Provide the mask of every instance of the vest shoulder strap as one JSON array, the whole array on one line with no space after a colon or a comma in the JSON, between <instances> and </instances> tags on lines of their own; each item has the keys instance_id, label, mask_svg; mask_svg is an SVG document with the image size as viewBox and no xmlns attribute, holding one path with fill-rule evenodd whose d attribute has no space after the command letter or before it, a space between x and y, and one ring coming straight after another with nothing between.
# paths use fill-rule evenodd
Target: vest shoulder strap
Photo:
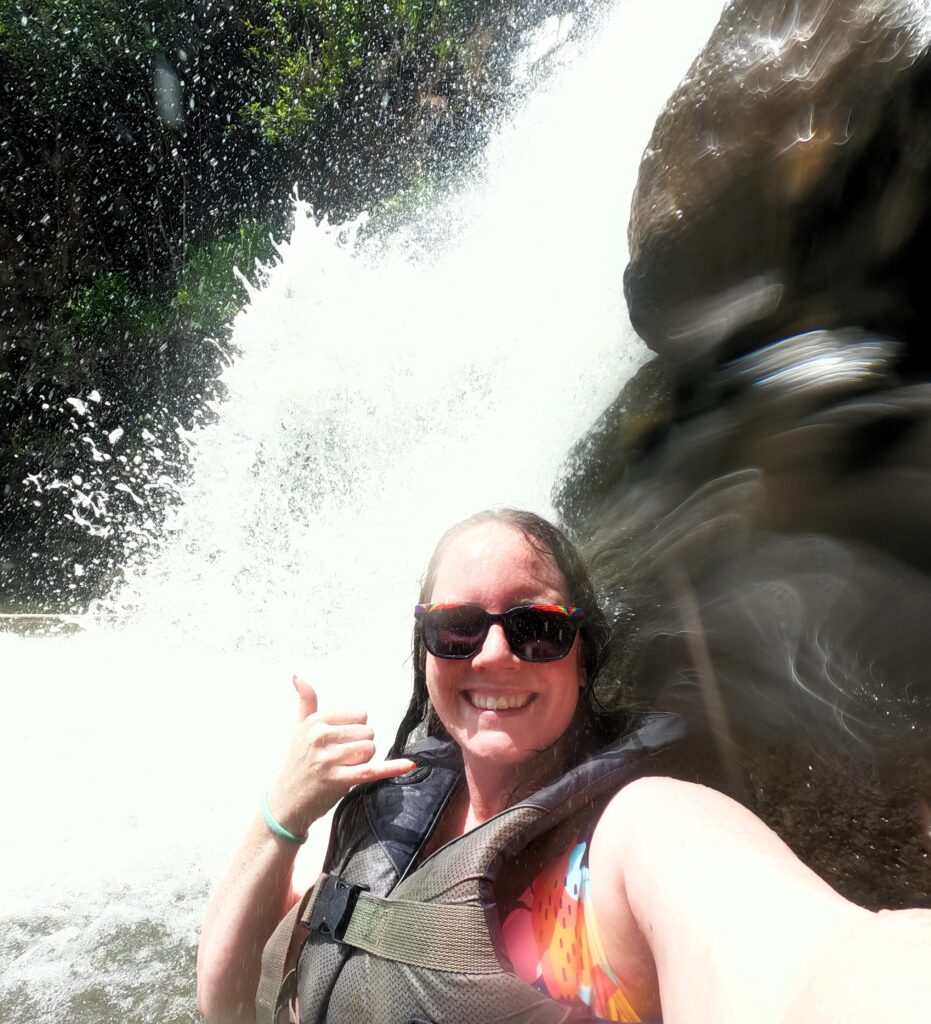
<instances>
[{"instance_id":1,"label":"vest shoulder strap","mask_svg":"<svg viewBox=\"0 0 931 1024\"><path fill-rule=\"evenodd\" d=\"M287 984L287 979L283 979L288 954L295 928L315 890L316 886L307 890L302 899L296 903L278 925L266 944L262 953L260 978L256 998L256 1024L276 1024L281 1018L294 994L292 990L296 986ZM292 970L290 976L293 983L296 972Z\"/></svg>"}]
</instances>

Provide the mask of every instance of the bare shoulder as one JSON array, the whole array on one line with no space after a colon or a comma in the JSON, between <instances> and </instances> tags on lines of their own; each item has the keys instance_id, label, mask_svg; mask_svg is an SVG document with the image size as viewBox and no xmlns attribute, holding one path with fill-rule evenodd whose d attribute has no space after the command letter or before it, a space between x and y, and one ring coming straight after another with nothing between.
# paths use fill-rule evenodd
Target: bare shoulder
<instances>
[{"instance_id":1,"label":"bare shoulder","mask_svg":"<svg viewBox=\"0 0 931 1024\"><path fill-rule=\"evenodd\" d=\"M634 856L640 851L648 851L651 858L662 851L665 860L677 857L685 846L696 856L712 850L716 858L729 855L774 858L784 867L795 859L782 840L748 809L723 793L703 785L662 776L638 778L621 789L607 806L598 824L604 841L611 842L619 852Z\"/></svg>"},{"instance_id":2,"label":"bare shoulder","mask_svg":"<svg viewBox=\"0 0 931 1024\"><path fill-rule=\"evenodd\" d=\"M752 895L757 904L759 890L807 898L814 894L828 900L837 895L796 858L784 842L746 807L722 793L701 785L665 777L645 777L628 784L613 798L600 819L597 833L599 845L610 848L636 915L645 910L644 899L650 900L651 909L664 908L675 891L678 907L696 905L709 912L713 901L722 901L739 893Z\"/></svg>"},{"instance_id":3,"label":"bare shoulder","mask_svg":"<svg viewBox=\"0 0 931 1024\"><path fill-rule=\"evenodd\" d=\"M693 808L697 801L703 804L733 803L721 794L700 785L666 777L652 776L637 779L627 784L615 795L602 814L597 827L605 839L611 837L618 839L629 836L632 823L641 827L648 824L660 825L668 818L670 814L685 807Z\"/></svg>"}]
</instances>

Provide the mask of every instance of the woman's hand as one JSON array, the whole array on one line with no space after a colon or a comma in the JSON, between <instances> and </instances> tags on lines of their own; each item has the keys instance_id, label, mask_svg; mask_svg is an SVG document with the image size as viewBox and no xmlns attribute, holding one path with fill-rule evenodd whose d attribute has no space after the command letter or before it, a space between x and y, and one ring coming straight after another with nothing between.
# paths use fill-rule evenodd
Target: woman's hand
<instances>
[{"instance_id":1,"label":"woman's hand","mask_svg":"<svg viewBox=\"0 0 931 1024\"><path fill-rule=\"evenodd\" d=\"M373 731L367 724L367 714L363 711L342 711L318 712L317 695L311 685L295 676L293 682L299 698L299 724L289 748L281 773L269 792L269 806L274 816L285 828L297 834L304 834L312 822L320 818L355 785L402 775L414 768L414 762L405 758L373 763L375 748Z\"/></svg>"},{"instance_id":2,"label":"woman's hand","mask_svg":"<svg viewBox=\"0 0 931 1024\"><path fill-rule=\"evenodd\" d=\"M255 1000L262 950L275 926L300 897L291 887L295 855L300 847L273 835L257 813L231 866L215 890L203 926L198 955L198 1004L209 1024L251 1024L255 1018ZM407 758L372 764L375 749L372 730L367 726L365 712L317 713L317 695L309 684L294 677L294 685L299 697L299 724L285 759L284 766L268 797L271 812L287 830L302 835L316 819L325 814L354 784L406 774L415 764Z\"/></svg>"}]
</instances>

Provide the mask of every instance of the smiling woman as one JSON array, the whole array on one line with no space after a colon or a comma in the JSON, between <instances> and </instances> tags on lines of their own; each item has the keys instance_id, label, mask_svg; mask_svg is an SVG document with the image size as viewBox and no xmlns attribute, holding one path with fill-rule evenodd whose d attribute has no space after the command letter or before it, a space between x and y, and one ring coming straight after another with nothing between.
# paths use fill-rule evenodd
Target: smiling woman
<instances>
[{"instance_id":1,"label":"smiling woman","mask_svg":"<svg viewBox=\"0 0 931 1024\"><path fill-rule=\"evenodd\" d=\"M658 775L668 774L682 727L671 715L630 715L624 722L600 712L593 687L610 635L580 556L560 531L534 514L506 510L479 514L446 532L430 561L415 616L413 696L387 762L374 762L374 738L363 711L318 712L314 689L296 679L302 718L281 772L208 910L199 950L198 989L201 1010L210 1021L269 1021L401 1024L503 1019L531 1024L602 1020L683 1022L873 1021L894 1002L898 1021L918 1022L930 995L925 967L931 948L931 914L874 915L845 901L809 870L754 816L718 792ZM323 874L304 898L292 890L293 862L310 826L340 799ZM847 973L873 973L870 989L852 998ZM880 939L883 951L864 966L861 954Z\"/></svg>"},{"instance_id":2,"label":"smiling woman","mask_svg":"<svg viewBox=\"0 0 931 1024\"><path fill-rule=\"evenodd\" d=\"M554 606L568 601L566 581L549 552L536 548L520 530L503 521L488 520L463 531L447 547L433 582L431 600L442 604L422 617L422 631L425 641L433 634L431 618L450 617L457 604L499 614L523 605L527 632L536 626L545 641L552 619L566 619L563 631L572 644L554 661L549 653L545 660L515 652L510 641L518 627L504 622L489 626L467 659L427 648L426 685L432 708L462 752L472 811L486 818L504 807L509 797L501 767L512 766L512 780L535 777L542 756L552 770L564 756L554 756L554 748L565 735L574 716L585 680L576 628L579 620L559 611L540 610L540 606Z\"/></svg>"}]
</instances>

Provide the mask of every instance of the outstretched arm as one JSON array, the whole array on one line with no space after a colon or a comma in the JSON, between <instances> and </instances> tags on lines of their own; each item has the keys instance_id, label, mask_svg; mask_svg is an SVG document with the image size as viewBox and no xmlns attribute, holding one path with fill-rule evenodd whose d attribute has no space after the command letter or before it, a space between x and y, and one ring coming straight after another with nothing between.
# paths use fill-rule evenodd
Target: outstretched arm
<instances>
[{"instance_id":1,"label":"outstretched arm","mask_svg":"<svg viewBox=\"0 0 931 1024\"><path fill-rule=\"evenodd\" d=\"M209 1024L252 1024L263 949L275 926L300 897L291 888L297 845L272 834L261 815L256 815L231 865L212 896L202 930L198 953L198 1006ZM294 679L300 700L299 724L279 776L268 795L269 808L278 822L294 835L303 835L314 822L323 816L353 785L404 774L414 766L407 758L378 763L372 761L375 751L372 731L366 723L366 714L360 711L318 713L316 695L310 684Z\"/></svg>"},{"instance_id":2,"label":"outstretched arm","mask_svg":"<svg viewBox=\"0 0 931 1024\"><path fill-rule=\"evenodd\" d=\"M878 1020L894 1020L899 1024L925 1024L931 1011L931 911L869 912L844 899L795 857L791 850L750 811L716 791L663 777L636 780L618 794L603 814L593 838L590 859L592 893L599 927L609 961L620 977L648 978L651 962L655 967L664 1024L874 1024Z\"/></svg>"}]
</instances>

